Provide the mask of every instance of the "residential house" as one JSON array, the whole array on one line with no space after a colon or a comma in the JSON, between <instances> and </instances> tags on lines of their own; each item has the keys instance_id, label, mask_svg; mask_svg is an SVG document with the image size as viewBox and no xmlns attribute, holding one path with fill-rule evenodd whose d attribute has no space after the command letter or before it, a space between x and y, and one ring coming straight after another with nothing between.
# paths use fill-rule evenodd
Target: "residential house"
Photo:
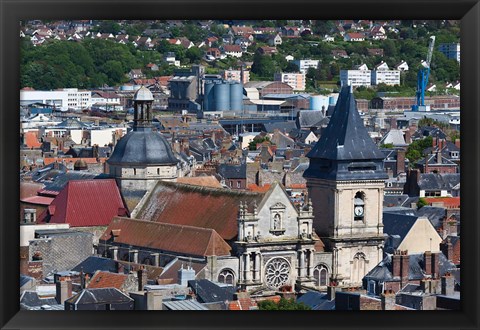
<instances>
[{"instance_id":1,"label":"residential house","mask_svg":"<svg viewBox=\"0 0 480 330\"><path fill-rule=\"evenodd\" d=\"M373 27L372 27L368 33L370 39L375 40L386 40L387 38L386 32L384 28L381 26L377 25Z\"/></svg>"},{"instance_id":2,"label":"residential house","mask_svg":"<svg viewBox=\"0 0 480 330\"><path fill-rule=\"evenodd\" d=\"M257 49L257 50L260 54L264 55L268 55L277 54L278 52L276 48L277 47L262 46Z\"/></svg>"},{"instance_id":3,"label":"residential house","mask_svg":"<svg viewBox=\"0 0 480 330\"><path fill-rule=\"evenodd\" d=\"M154 63L148 63L146 67L152 71L158 71L159 69L158 65Z\"/></svg>"},{"instance_id":4,"label":"residential house","mask_svg":"<svg viewBox=\"0 0 480 330\"><path fill-rule=\"evenodd\" d=\"M213 59L217 59L221 57L221 50L218 48L209 48L208 50L207 48L206 54L207 56L211 56L212 58Z\"/></svg>"},{"instance_id":5,"label":"residential house","mask_svg":"<svg viewBox=\"0 0 480 330\"><path fill-rule=\"evenodd\" d=\"M246 163L242 163L240 164L221 164L218 168L218 173L224 181L226 186L232 189L246 189Z\"/></svg>"},{"instance_id":6,"label":"residential house","mask_svg":"<svg viewBox=\"0 0 480 330\"><path fill-rule=\"evenodd\" d=\"M346 33L344 36L344 41L350 42L354 42L365 41L365 36L363 33L353 32L351 33Z\"/></svg>"},{"instance_id":7,"label":"residential house","mask_svg":"<svg viewBox=\"0 0 480 330\"><path fill-rule=\"evenodd\" d=\"M223 52L225 55L239 58L242 56L243 52L241 46L237 45L224 45L220 48L224 51Z\"/></svg>"},{"instance_id":8,"label":"residential house","mask_svg":"<svg viewBox=\"0 0 480 330\"><path fill-rule=\"evenodd\" d=\"M321 39L325 42L334 42L335 40L334 36L328 35L324 35L323 39Z\"/></svg>"},{"instance_id":9,"label":"residential house","mask_svg":"<svg viewBox=\"0 0 480 330\"><path fill-rule=\"evenodd\" d=\"M407 181L405 185L405 193L410 196L429 197L442 197L453 196L456 194L455 189L459 188L460 178L460 173L422 173L417 169L409 170L407 174Z\"/></svg>"},{"instance_id":10,"label":"residential house","mask_svg":"<svg viewBox=\"0 0 480 330\"><path fill-rule=\"evenodd\" d=\"M143 73L141 69L133 69L127 74L130 79L132 79L145 78L145 74Z\"/></svg>"},{"instance_id":11,"label":"residential house","mask_svg":"<svg viewBox=\"0 0 480 330\"><path fill-rule=\"evenodd\" d=\"M407 62L406 62L402 60L401 62L395 65L395 69L401 71L401 72L405 72L409 70L409 66L408 66Z\"/></svg>"},{"instance_id":12,"label":"residential house","mask_svg":"<svg viewBox=\"0 0 480 330\"><path fill-rule=\"evenodd\" d=\"M268 44L271 46L275 47L282 44L282 39L279 33L275 35L270 35L268 39Z\"/></svg>"},{"instance_id":13,"label":"residential house","mask_svg":"<svg viewBox=\"0 0 480 330\"><path fill-rule=\"evenodd\" d=\"M231 30L235 36L243 36L247 34L249 34L251 35L255 33L254 29L250 26L233 26L232 25Z\"/></svg>"},{"instance_id":14,"label":"residential house","mask_svg":"<svg viewBox=\"0 0 480 330\"><path fill-rule=\"evenodd\" d=\"M347 58L349 57L346 51L341 49L335 49L331 51L331 55L332 55L334 59L343 58Z\"/></svg>"}]
</instances>

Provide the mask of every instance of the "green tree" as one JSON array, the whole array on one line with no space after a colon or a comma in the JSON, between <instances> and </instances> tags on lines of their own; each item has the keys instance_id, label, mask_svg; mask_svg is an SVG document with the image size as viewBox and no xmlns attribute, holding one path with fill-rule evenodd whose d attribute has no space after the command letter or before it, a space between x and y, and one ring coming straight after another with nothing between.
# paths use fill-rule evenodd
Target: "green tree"
<instances>
[{"instance_id":1,"label":"green tree","mask_svg":"<svg viewBox=\"0 0 480 330\"><path fill-rule=\"evenodd\" d=\"M191 63L200 63L198 62L202 59L203 53L203 51L197 47L191 47L186 51L185 56L189 59Z\"/></svg>"},{"instance_id":2,"label":"green tree","mask_svg":"<svg viewBox=\"0 0 480 330\"><path fill-rule=\"evenodd\" d=\"M102 33L111 33L115 35L119 33L121 29L121 26L116 22L112 20L105 20L100 23L98 27L98 31Z\"/></svg>"},{"instance_id":3,"label":"green tree","mask_svg":"<svg viewBox=\"0 0 480 330\"><path fill-rule=\"evenodd\" d=\"M274 302L270 300L265 300L258 303L258 306L259 310L311 310L311 308L303 303L299 303L295 302L293 298L289 299L281 298L279 302L277 303Z\"/></svg>"},{"instance_id":4,"label":"green tree","mask_svg":"<svg viewBox=\"0 0 480 330\"><path fill-rule=\"evenodd\" d=\"M275 71L275 63L271 57L267 55L263 55L258 52L254 55L254 62L252 66L251 71L259 77L261 77L265 79L272 79L274 75Z\"/></svg>"},{"instance_id":5,"label":"green tree","mask_svg":"<svg viewBox=\"0 0 480 330\"><path fill-rule=\"evenodd\" d=\"M425 199L425 198L420 197L417 203L417 205L416 203L418 209L422 208L424 206L428 205L428 203Z\"/></svg>"}]
</instances>

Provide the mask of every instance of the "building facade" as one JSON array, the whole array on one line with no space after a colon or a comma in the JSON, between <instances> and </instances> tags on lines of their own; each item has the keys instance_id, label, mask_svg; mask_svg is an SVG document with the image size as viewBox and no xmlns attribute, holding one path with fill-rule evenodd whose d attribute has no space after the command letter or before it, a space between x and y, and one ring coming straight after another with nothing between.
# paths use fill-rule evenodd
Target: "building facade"
<instances>
[{"instance_id":1,"label":"building facade","mask_svg":"<svg viewBox=\"0 0 480 330\"><path fill-rule=\"evenodd\" d=\"M274 78L275 81L279 81L283 82L287 84L293 88L293 90L302 91L306 90L305 89L305 79L306 81L305 73L275 73Z\"/></svg>"},{"instance_id":2,"label":"building facade","mask_svg":"<svg viewBox=\"0 0 480 330\"><path fill-rule=\"evenodd\" d=\"M442 53L448 58L450 59L454 59L458 62L460 62L460 43L443 43L439 45L438 50Z\"/></svg>"},{"instance_id":3,"label":"building facade","mask_svg":"<svg viewBox=\"0 0 480 330\"><path fill-rule=\"evenodd\" d=\"M343 87L328 127L316 145L307 156L310 160L309 168L304 172L310 197L313 203L315 218L313 226L324 242L327 250L333 253L332 268L332 279L340 284L353 285L360 285L364 275L382 260L384 240L382 218L384 185L388 176L383 169L383 156L370 137L357 110L351 87Z\"/></svg>"},{"instance_id":4,"label":"building facade","mask_svg":"<svg viewBox=\"0 0 480 330\"><path fill-rule=\"evenodd\" d=\"M350 85L355 87L362 86L371 86L372 75L372 71L367 69L361 69L357 70L340 70L340 77L341 85L344 86Z\"/></svg>"}]
</instances>

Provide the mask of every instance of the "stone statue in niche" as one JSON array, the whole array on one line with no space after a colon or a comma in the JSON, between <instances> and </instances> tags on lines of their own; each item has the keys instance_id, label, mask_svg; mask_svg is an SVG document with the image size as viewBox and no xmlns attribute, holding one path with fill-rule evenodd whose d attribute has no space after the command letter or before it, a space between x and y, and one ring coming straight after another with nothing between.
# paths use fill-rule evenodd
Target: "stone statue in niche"
<instances>
[{"instance_id":1,"label":"stone statue in niche","mask_svg":"<svg viewBox=\"0 0 480 330\"><path fill-rule=\"evenodd\" d=\"M280 216L277 212L277 214L275 214L274 218L273 229L276 230L280 229Z\"/></svg>"}]
</instances>

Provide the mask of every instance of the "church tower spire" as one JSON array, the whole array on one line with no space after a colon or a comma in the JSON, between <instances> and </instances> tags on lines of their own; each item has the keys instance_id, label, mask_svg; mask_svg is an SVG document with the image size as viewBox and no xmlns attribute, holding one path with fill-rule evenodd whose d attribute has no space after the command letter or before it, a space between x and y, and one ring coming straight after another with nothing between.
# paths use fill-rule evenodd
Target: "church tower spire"
<instances>
[{"instance_id":1,"label":"church tower spire","mask_svg":"<svg viewBox=\"0 0 480 330\"><path fill-rule=\"evenodd\" d=\"M309 167L304 173L307 183L308 192L313 204L314 212L313 227L324 242L327 250L333 252L332 280L349 285L360 285L364 275L383 259L383 226L382 219L384 182L388 177L383 168L383 155L370 137L357 110L355 99L350 86L344 86L341 90L338 100L328 126L315 146L307 155L310 159Z\"/></svg>"}]
</instances>

